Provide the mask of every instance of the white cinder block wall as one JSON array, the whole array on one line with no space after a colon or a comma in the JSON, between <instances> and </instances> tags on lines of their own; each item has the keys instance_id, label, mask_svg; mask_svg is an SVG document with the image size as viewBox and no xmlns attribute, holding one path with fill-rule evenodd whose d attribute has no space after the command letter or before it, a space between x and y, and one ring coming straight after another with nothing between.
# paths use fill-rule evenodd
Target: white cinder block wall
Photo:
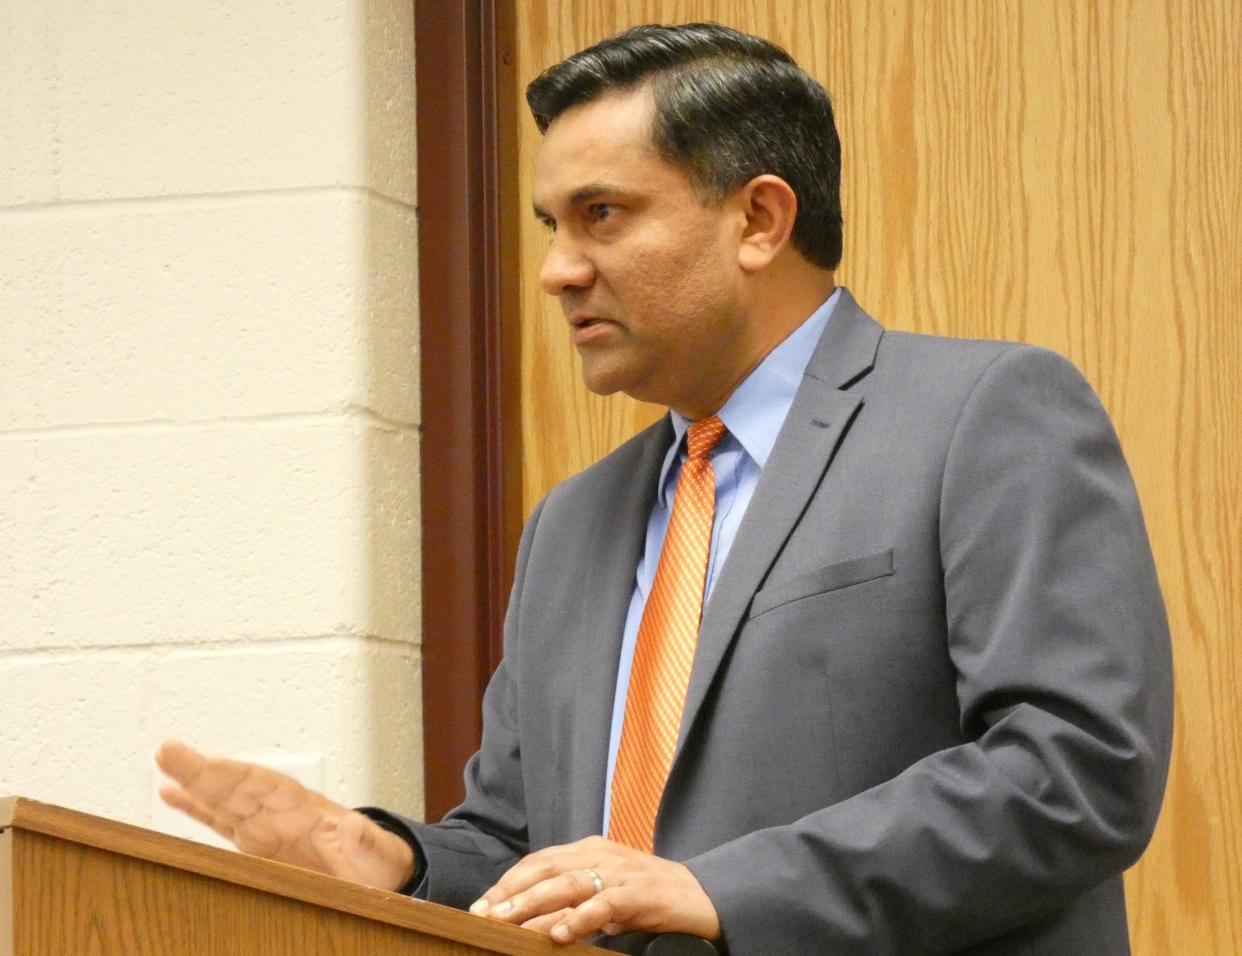
<instances>
[{"instance_id":1,"label":"white cinder block wall","mask_svg":"<svg viewBox=\"0 0 1242 956\"><path fill-rule=\"evenodd\" d=\"M0 789L140 823L164 823L154 808L153 749L164 736L177 735L207 750L303 763L329 794L348 803L377 802L418 813L421 806L417 349L413 29L412 0L156 3L139 0L6 0L0 4Z\"/></svg>"}]
</instances>

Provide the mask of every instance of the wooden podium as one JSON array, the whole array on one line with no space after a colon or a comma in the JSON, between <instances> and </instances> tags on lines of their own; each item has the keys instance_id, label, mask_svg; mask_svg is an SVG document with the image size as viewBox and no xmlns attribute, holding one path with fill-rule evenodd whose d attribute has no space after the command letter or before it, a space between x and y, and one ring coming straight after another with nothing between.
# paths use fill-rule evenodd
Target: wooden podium
<instances>
[{"instance_id":1,"label":"wooden podium","mask_svg":"<svg viewBox=\"0 0 1242 956\"><path fill-rule=\"evenodd\" d=\"M574 956L605 952L594 947L556 944L541 934L485 920L453 909L342 881L301 869L176 838L24 798L0 798L0 956L182 956L264 956L268 954L356 956L499 953Z\"/></svg>"}]
</instances>

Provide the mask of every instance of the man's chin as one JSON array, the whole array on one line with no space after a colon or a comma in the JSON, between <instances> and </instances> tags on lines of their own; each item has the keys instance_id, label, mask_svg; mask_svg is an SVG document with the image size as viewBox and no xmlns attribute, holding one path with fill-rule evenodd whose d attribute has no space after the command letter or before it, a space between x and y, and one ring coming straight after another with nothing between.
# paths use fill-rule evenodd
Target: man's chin
<instances>
[{"instance_id":1,"label":"man's chin","mask_svg":"<svg viewBox=\"0 0 1242 956\"><path fill-rule=\"evenodd\" d=\"M589 391L602 397L622 393L637 401L658 404L667 404L659 388L653 388L650 374L643 374L643 370L631 364L605 361L602 355L591 356L580 352L582 382Z\"/></svg>"},{"instance_id":2,"label":"man's chin","mask_svg":"<svg viewBox=\"0 0 1242 956\"><path fill-rule=\"evenodd\" d=\"M583 382L588 391L600 396L607 396L625 391L623 385L608 376L591 376L584 370L582 377Z\"/></svg>"},{"instance_id":3,"label":"man's chin","mask_svg":"<svg viewBox=\"0 0 1242 956\"><path fill-rule=\"evenodd\" d=\"M593 393L602 396L612 395L618 392L627 392L627 385L633 381L634 376L629 371L614 364L599 360L599 356L584 355L580 350L582 381L586 388Z\"/></svg>"}]
</instances>

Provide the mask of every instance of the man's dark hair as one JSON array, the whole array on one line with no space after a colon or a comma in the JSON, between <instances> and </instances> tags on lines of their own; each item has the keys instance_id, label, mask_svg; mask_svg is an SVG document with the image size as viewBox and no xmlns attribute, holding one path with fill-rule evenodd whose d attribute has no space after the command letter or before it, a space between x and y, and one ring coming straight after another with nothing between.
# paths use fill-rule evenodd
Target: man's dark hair
<instances>
[{"instance_id":1,"label":"man's dark hair","mask_svg":"<svg viewBox=\"0 0 1242 956\"><path fill-rule=\"evenodd\" d=\"M773 174L787 181L797 197L798 209L792 236L793 245L807 260L827 269L836 269L842 255L842 220L840 200L840 144L828 95L782 48L768 41L718 24L698 23L673 26L649 25L634 27L573 55L545 71L527 86L526 97L541 134L563 112L612 92L633 90L650 83L654 97L653 146L662 158L683 170L701 197L716 202L757 175Z\"/></svg>"}]
</instances>

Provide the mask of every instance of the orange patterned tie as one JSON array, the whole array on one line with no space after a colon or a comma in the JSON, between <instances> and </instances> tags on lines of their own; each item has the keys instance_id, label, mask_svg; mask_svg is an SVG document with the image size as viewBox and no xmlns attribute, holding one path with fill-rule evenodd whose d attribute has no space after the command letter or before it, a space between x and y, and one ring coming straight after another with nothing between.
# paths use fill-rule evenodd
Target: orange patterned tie
<instances>
[{"instance_id":1,"label":"orange patterned tie","mask_svg":"<svg viewBox=\"0 0 1242 956\"><path fill-rule=\"evenodd\" d=\"M638 631L622 731L614 773L608 838L648 853L652 852L655 818L671 766L684 707L700 622L715 507L715 477L707 456L726 430L716 416L691 424L687 434L688 456L681 469L672 513L655 576Z\"/></svg>"}]
</instances>

